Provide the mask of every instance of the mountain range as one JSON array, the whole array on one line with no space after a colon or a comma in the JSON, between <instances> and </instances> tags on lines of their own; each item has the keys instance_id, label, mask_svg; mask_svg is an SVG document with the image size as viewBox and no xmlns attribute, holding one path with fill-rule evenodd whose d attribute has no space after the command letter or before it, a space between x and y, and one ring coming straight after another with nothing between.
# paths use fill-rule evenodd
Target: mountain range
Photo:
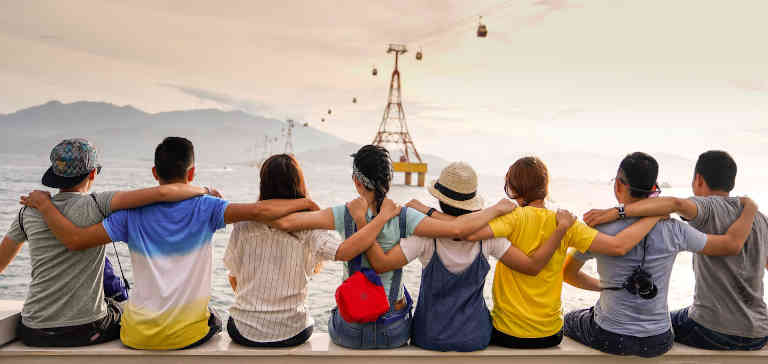
<instances>
[{"instance_id":1,"label":"mountain range","mask_svg":"<svg viewBox=\"0 0 768 364\"><path fill-rule=\"evenodd\" d=\"M80 101L71 103L51 101L44 104L23 109L10 114L0 114L0 127L5 131L0 138L0 153L47 155L53 145L65 138L84 137L94 142L104 158L123 160L152 160L155 146L166 136L184 136L195 144L196 157L199 162L225 164L249 164L271 153L282 153L285 149L285 139L281 136L287 122L253 115L240 111L226 111L215 109L202 109L149 113L131 106L120 106L105 102ZM293 132L294 151L302 162L335 164L339 160L348 161L349 155L361 146L297 121ZM437 157L425 156L426 161L442 165L446 163ZM265 135L272 139L265 149Z\"/></svg>"}]
</instances>

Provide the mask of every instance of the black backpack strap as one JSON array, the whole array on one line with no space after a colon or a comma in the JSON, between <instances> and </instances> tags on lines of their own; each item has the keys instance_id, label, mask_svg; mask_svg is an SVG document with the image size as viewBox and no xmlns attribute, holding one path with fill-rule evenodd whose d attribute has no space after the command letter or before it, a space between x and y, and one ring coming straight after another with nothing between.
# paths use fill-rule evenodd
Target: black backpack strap
<instances>
[{"instance_id":1,"label":"black backpack strap","mask_svg":"<svg viewBox=\"0 0 768 364\"><path fill-rule=\"evenodd\" d=\"M94 202L102 218L103 219L105 219L107 217L106 213L102 210L98 202L96 195L92 193L90 195Z\"/></svg>"},{"instance_id":2,"label":"black backpack strap","mask_svg":"<svg viewBox=\"0 0 768 364\"><path fill-rule=\"evenodd\" d=\"M21 231L24 235L25 239L28 239L28 237L24 227L23 220L23 215L25 211L27 208L27 206L23 206L20 210L18 214L18 223Z\"/></svg>"},{"instance_id":3,"label":"black backpack strap","mask_svg":"<svg viewBox=\"0 0 768 364\"><path fill-rule=\"evenodd\" d=\"M116 257L123 281L125 283L125 287L126 291L130 289L130 285L124 273L116 246L115 242L112 242L113 249ZM96 195L94 193L90 194L90 195L103 219L106 219L107 217L106 213L102 209L98 202Z\"/></svg>"}]
</instances>

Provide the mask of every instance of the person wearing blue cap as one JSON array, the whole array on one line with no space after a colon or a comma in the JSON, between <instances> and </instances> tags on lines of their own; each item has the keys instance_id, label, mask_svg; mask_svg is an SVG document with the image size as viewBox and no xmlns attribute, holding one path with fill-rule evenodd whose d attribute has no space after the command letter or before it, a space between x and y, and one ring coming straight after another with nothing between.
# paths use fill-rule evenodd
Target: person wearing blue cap
<instances>
[{"instance_id":1,"label":"person wearing blue cap","mask_svg":"<svg viewBox=\"0 0 768 364\"><path fill-rule=\"evenodd\" d=\"M37 209L22 207L0 245L0 274L19 252L24 241L28 242L31 267L31 280L18 325L17 334L24 344L31 346L69 347L89 345L113 340L119 337L121 313L120 306L105 294L103 282L106 262L105 247L101 246L73 252L56 239ZM68 218L80 225L88 225L97 223L115 211L136 207L163 201L178 201L204 194L205 188L177 184L123 192L116 191L88 194L102 169L96 148L86 139L67 139L55 146L50 155L51 167L43 174L42 185L60 190L52 199L55 206Z\"/></svg>"}]
</instances>

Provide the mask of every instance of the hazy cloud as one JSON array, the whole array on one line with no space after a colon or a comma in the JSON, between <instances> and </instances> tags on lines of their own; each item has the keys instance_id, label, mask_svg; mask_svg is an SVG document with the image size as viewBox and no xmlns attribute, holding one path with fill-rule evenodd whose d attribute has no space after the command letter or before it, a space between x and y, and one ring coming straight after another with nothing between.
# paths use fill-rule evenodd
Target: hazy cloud
<instances>
[{"instance_id":1,"label":"hazy cloud","mask_svg":"<svg viewBox=\"0 0 768 364\"><path fill-rule=\"evenodd\" d=\"M255 115L262 116L273 111L272 107L262 102L255 100L238 98L225 93L198 88L167 83L161 83L158 85L165 87L174 89L180 92L196 98L202 101L206 101L213 102L227 108L243 111Z\"/></svg>"}]
</instances>

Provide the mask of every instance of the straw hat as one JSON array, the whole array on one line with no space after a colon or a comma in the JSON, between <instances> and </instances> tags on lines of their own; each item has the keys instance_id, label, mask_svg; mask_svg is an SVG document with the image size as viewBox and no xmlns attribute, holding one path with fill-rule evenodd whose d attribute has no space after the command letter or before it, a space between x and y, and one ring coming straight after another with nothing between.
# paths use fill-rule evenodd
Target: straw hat
<instances>
[{"instance_id":1,"label":"straw hat","mask_svg":"<svg viewBox=\"0 0 768 364\"><path fill-rule=\"evenodd\" d=\"M437 180L433 180L428 187L429 192L440 201L454 207L472 211L481 210L484 206L483 198L477 194L477 175L473 168L468 164L464 162L453 162L442 170L440 176Z\"/></svg>"}]
</instances>

